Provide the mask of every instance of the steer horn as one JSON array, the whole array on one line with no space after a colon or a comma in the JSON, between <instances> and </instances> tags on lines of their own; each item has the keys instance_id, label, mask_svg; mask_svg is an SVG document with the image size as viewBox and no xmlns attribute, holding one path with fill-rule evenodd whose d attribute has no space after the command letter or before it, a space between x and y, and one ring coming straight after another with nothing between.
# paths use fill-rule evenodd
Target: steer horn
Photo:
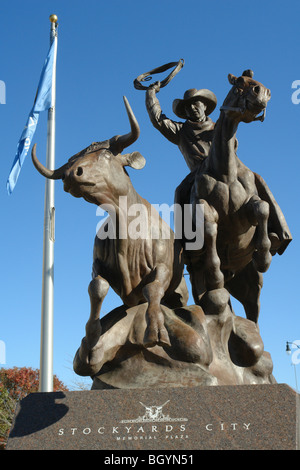
<instances>
[{"instance_id":1,"label":"steer horn","mask_svg":"<svg viewBox=\"0 0 300 470\"><path fill-rule=\"evenodd\" d=\"M130 124L131 128L131 131L127 134L120 136L116 136L116 140L113 145L117 145L119 153L120 153L127 147L134 143L138 138L140 134L140 130L139 125L126 97L124 95L123 98L126 109Z\"/></svg>"},{"instance_id":2,"label":"steer horn","mask_svg":"<svg viewBox=\"0 0 300 470\"><path fill-rule=\"evenodd\" d=\"M54 180L61 179L63 175L65 169L68 165L69 164L65 164L59 168L54 170L51 170L42 165L37 158L36 153L36 145L35 143L32 149L32 160L34 165L39 172L39 173L48 178Z\"/></svg>"}]
</instances>

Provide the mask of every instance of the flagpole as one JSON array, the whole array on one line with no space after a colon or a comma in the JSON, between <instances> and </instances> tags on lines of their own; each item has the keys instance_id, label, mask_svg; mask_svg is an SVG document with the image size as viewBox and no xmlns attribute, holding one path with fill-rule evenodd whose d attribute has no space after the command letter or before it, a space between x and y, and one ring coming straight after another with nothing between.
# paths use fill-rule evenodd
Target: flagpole
<instances>
[{"instance_id":1,"label":"flagpole","mask_svg":"<svg viewBox=\"0 0 300 470\"><path fill-rule=\"evenodd\" d=\"M53 392L53 311L54 289L54 244L55 238L54 227L55 229L54 181L46 178L45 187L44 224L43 253L43 270L42 293L41 332L40 359L40 367L39 392ZM55 40L55 45L53 65L52 90L52 104L48 111L47 132L47 150L46 165L48 169L55 169L55 113L56 91L56 67L57 45L57 15L51 15L49 19L51 23L50 38L50 45Z\"/></svg>"}]
</instances>

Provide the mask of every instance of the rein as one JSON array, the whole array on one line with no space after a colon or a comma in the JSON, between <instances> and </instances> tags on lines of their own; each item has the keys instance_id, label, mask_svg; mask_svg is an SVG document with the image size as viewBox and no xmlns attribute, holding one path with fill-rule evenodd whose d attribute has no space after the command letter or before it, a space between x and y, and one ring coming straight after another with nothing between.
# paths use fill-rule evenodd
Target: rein
<instances>
[{"instance_id":1,"label":"rein","mask_svg":"<svg viewBox=\"0 0 300 470\"><path fill-rule=\"evenodd\" d=\"M162 80L160 84L160 88L162 88L166 86L175 76L182 68L184 65L184 59L181 59L177 62L171 62L151 70L138 76L134 81L134 87L137 89L142 90L146 90L149 88L141 84L141 82L148 81L152 79L151 75L161 73L173 67L175 67L173 71L163 80Z\"/></svg>"},{"instance_id":2,"label":"rein","mask_svg":"<svg viewBox=\"0 0 300 470\"><path fill-rule=\"evenodd\" d=\"M227 106L222 105L220 108L220 111L232 111L237 112L243 114L246 110L246 106L242 107L244 108L238 107L233 107ZM265 118L266 113L266 109L264 109L263 112L263 114L254 118L253 121L259 121L263 122Z\"/></svg>"}]
</instances>

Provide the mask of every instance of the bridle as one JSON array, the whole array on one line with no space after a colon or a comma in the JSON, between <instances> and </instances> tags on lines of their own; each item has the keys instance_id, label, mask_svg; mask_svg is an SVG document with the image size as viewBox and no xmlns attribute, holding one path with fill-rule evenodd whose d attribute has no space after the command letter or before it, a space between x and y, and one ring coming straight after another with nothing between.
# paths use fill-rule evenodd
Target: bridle
<instances>
[{"instance_id":1,"label":"bridle","mask_svg":"<svg viewBox=\"0 0 300 470\"><path fill-rule=\"evenodd\" d=\"M243 107L234 107L223 105L220 107L220 111L233 111L242 114L246 111L247 107L246 106L246 98L248 93L243 97L244 105ZM266 108L264 108L263 113L263 114L254 118L253 121L259 121L263 122L265 118L266 112Z\"/></svg>"}]
</instances>

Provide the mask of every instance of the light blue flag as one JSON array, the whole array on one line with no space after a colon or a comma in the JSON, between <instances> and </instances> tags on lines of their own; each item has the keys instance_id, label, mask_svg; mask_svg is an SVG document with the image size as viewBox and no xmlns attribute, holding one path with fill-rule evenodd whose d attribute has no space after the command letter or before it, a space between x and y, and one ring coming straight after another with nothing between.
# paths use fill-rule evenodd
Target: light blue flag
<instances>
[{"instance_id":1,"label":"light blue flag","mask_svg":"<svg viewBox=\"0 0 300 470\"><path fill-rule=\"evenodd\" d=\"M17 147L17 151L15 157L7 182L7 188L8 194L11 194L17 182L22 166L30 148L39 118L39 113L49 109L52 105L52 92L53 68L55 45L56 38L51 43L50 48L43 67L34 104L27 121Z\"/></svg>"}]
</instances>

